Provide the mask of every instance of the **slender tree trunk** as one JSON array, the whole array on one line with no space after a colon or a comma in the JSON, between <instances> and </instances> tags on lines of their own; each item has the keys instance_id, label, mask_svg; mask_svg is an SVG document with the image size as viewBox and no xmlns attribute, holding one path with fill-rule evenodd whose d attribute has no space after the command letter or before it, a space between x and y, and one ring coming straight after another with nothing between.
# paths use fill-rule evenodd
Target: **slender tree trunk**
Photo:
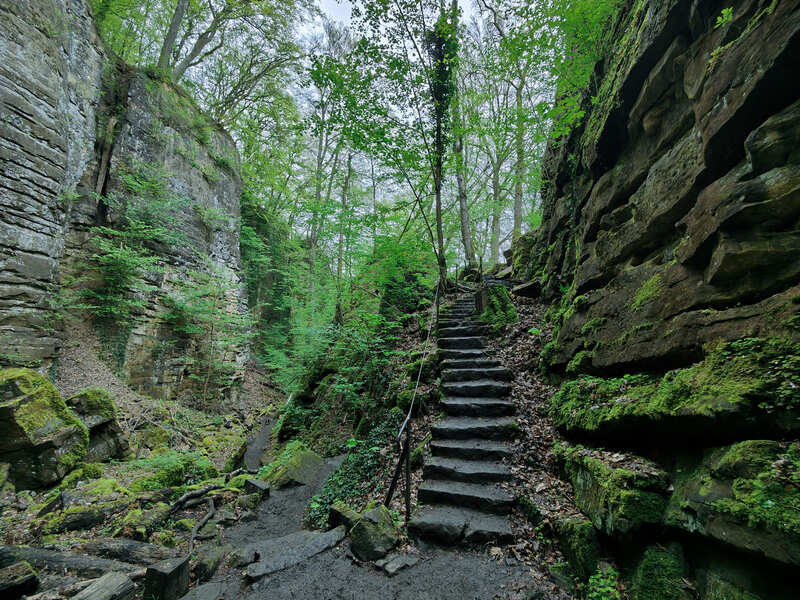
<instances>
[{"instance_id":1,"label":"slender tree trunk","mask_svg":"<svg viewBox=\"0 0 800 600\"><path fill-rule=\"evenodd\" d=\"M522 204L524 169L524 138L523 97L524 79L521 78L516 88L516 116L515 139L515 149L516 153L514 169L514 194L513 217L513 231L512 240L516 241L521 234L522 222Z\"/></svg>"},{"instance_id":2,"label":"slender tree trunk","mask_svg":"<svg viewBox=\"0 0 800 600\"><path fill-rule=\"evenodd\" d=\"M490 258L493 265L499 263L500 229L500 221L502 213L499 164L493 162L492 169L492 210L490 244Z\"/></svg>"},{"instance_id":3,"label":"slender tree trunk","mask_svg":"<svg viewBox=\"0 0 800 600\"><path fill-rule=\"evenodd\" d=\"M348 153L346 173L342 188L341 201L341 208L339 230L338 250L337 271L337 304L341 299L341 285L343 272L345 240L346 236L345 226L348 219L347 213L348 207L348 196L350 183L352 172L352 153Z\"/></svg>"},{"instance_id":4,"label":"slender tree trunk","mask_svg":"<svg viewBox=\"0 0 800 600\"><path fill-rule=\"evenodd\" d=\"M469 218L464 154L463 134L459 134L454 137L454 153L456 157L456 170L457 190L461 228L462 241L464 248L468 268L474 268L476 263Z\"/></svg>"},{"instance_id":5,"label":"slender tree trunk","mask_svg":"<svg viewBox=\"0 0 800 600\"><path fill-rule=\"evenodd\" d=\"M435 144L434 170L433 174L435 193L436 232L438 247L438 260L441 282L443 286L447 280L447 269L444 252L444 241L442 219L442 204L441 199L442 173L444 150L442 126L441 118L437 118Z\"/></svg>"},{"instance_id":6,"label":"slender tree trunk","mask_svg":"<svg viewBox=\"0 0 800 600\"><path fill-rule=\"evenodd\" d=\"M170 25L162 45L157 65L159 73L169 73L170 67L170 57L188 4L188 0L178 0L176 7L171 20Z\"/></svg>"}]
</instances>

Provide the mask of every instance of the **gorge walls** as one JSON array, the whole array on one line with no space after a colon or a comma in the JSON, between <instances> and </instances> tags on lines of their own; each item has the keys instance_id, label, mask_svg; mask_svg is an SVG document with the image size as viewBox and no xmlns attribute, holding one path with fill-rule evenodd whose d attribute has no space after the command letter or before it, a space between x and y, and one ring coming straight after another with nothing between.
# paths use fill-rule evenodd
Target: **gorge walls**
<instances>
[{"instance_id":1,"label":"gorge walls","mask_svg":"<svg viewBox=\"0 0 800 600\"><path fill-rule=\"evenodd\" d=\"M609 32L611 42L584 100L587 113L582 128L549 147L544 163L543 224L513 246L514 278L528 282L516 291L553 302L554 338L541 355L548 369L565 380L552 402L552 416L567 440L555 453L575 488L578 503L609 548L621 550L636 598L790 598L789 572L800 564L800 490L797 475L800 463L800 185L800 3L789 0L743 0L727 2L633 0L625 3ZM662 589L678 590L667 596L645 584L657 573L672 573ZM680 582L685 576L696 583L694 592ZM625 465L647 465L644 475ZM732 19L717 18L732 7Z\"/></svg>"},{"instance_id":2,"label":"gorge walls","mask_svg":"<svg viewBox=\"0 0 800 600\"><path fill-rule=\"evenodd\" d=\"M133 387L155 396L170 397L186 388L202 342L187 335L175 316L167 318L167 299L188 295L211 282L223 293L217 311L235 318L246 315L246 291L241 280L239 246L241 180L236 148L230 136L197 108L181 89L123 64L105 48L96 31L88 5L82 0L28 0L4 4L0 11L0 161L0 362L48 368L57 361L63 326L64 291L70 287L103 285L97 277L86 278L97 250L92 241L94 227L126 228L134 213L141 222L172 232L168 242L156 239L143 241L144 250L160 259L158 268L145 270L142 285L128 292L136 301L130 324L104 323L118 370ZM240 371L247 356L242 343L235 343L215 352Z\"/></svg>"}]
</instances>

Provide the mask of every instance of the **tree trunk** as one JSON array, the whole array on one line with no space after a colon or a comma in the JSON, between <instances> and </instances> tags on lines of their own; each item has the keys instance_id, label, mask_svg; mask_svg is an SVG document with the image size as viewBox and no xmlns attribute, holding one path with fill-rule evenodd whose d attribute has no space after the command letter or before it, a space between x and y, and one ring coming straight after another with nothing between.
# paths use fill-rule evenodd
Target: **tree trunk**
<instances>
[{"instance_id":1,"label":"tree trunk","mask_svg":"<svg viewBox=\"0 0 800 600\"><path fill-rule=\"evenodd\" d=\"M456 161L456 170L457 190L461 228L461 234L467 262L467 268L474 268L476 264L469 219L467 200L467 193L464 151L464 141L463 134L459 131L453 136L453 150ZM460 128L460 122L457 104L454 104L454 121Z\"/></svg>"},{"instance_id":2,"label":"tree trunk","mask_svg":"<svg viewBox=\"0 0 800 600\"><path fill-rule=\"evenodd\" d=\"M341 299L341 284L343 272L345 239L345 224L347 220L348 200L348 195L352 171L352 153L348 153L346 173L342 188L341 201L341 208L339 230L338 250L337 271L337 305Z\"/></svg>"},{"instance_id":3,"label":"tree trunk","mask_svg":"<svg viewBox=\"0 0 800 600\"><path fill-rule=\"evenodd\" d=\"M176 7L171 20L170 25L163 43L161 49L157 65L157 68L160 73L169 74L170 68L170 57L188 4L188 0L178 0Z\"/></svg>"},{"instance_id":4,"label":"tree trunk","mask_svg":"<svg viewBox=\"0 0 800 600\"><path fill-rule=\"evenodd\" d=\"M441 200L442 172L444 152L443 134L442 127L442 119L437 115L435 142L434 173L433 173L435 197L436 229L438 248L437 256L439 268L441 285L445 285L447 280L447 270L444 252L444 241L442 219L442 204Z\"/></svg>"},{"instance_id":5,"label":"tree trunk","mask_svg":"<svg viewBox=\"0 0 800 600\"><path fill-rule=\"evenodd\" d=\"M490 259L492 265L497 264L499 260L500 232L500 221L502 213L500 182L500 173L499 164L492 164L492 211L490 245Z\"/></svg>"},{"instance_id":6,"label":"tree trunk","mask_svg":"<svg viewBox=\"0 0 800 600\"><path fill-rule=\"evenodd\" d=\"M513 218L513 231L512 240L516 241L521 234L522 222L522 204L523 188L524 166L524 140L523 95L524 79L521 78L516 88L516 115L515 144L516 156L514 168L514 195Z\"/></svg>"}]
</instances>

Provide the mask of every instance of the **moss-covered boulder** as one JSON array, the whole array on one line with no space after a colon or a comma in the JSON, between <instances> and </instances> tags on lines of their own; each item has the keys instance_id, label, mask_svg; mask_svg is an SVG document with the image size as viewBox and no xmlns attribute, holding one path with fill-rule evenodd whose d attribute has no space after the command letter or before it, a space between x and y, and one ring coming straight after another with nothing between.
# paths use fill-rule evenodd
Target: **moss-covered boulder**
<instances>
[{"instance_id":1,"label":"moss-covered boulder","mask_svg":"<svg viewBox=\"0 0 800 600\"><path fill-rule=\"evenodd\" d=\"M646 549L636 568L631 581L630 594L631 600L690 600L694 597L687 588L684 578L687 574L687 568L680 545L674 544L669 547L651 546Z\"/></svg>"},{"instance_id":2,"label":"moss-covered boulder","mask_svg":"<svg viewBox=\"0 0 800 600\"><path fill-rule=\"evenodd\" d=\"M580 518L571 518L555 522L555 530L561 549L568 561L573 571L578 578L585 581L597 570L601 552L596 530L591 521Z\"/></svg>"},{"instance_id":3,"label":"moss-covered boulder","mask_svg":"<svg viewBox=\"0 0 800 600\"><path fill-rule=\"evenodd\" d=\"M79 417L89 431L89 445L87 455L88 460L99 462L113 458L123 458L129 451L128 441L117 421L117 409L109 392L101 388L88 388L66 399L66 403Z\"/></svg>"},{"instance_id":4,"label":"moss-covered boulder","mask_svg":"<svg viewBox=\"0 0 800 600\"><path fill-rule=\"evenodd\" d=\"M88 429L75 414L71 412L54 386L37 372L29 369L0 369L0 462L9 463L8 480L18 488L37 488L56 483L86 457L89 442Z\"/></svg>"},{"instance_id":5,"label":"moss-covered boulder","mask_svg":"<svg viewBox=\"0 0 800 600\"><path fill-rule=\"evenodd\" d=\"M675 490L670 500L665 517L665 524L711 537L741 549L756 553L784 563L800 565L800 443L788 445L766 440L750 440L706 452L699 464L686 459L679 465L674 484Z\"/></svg>"},{"instance_id":6,"label":"moss-covered boulder","mask_svg":"<svg viewBox=\"0 0 800 600\"><path fill-rule=\"evenodd\" d=\"M688 368L671 371L660 377L642 374L610 379L584 376L566 383L553 397L551 414L557 426L566 432L603 437L628 438L632 432L677 433L707 436L711 432L746 432L756 423L763 428L770 427L780 432L792 432L800 429L800 406L796 390L800 389L800 344L780 339L746 338L721 344L712 349L702 361Z\"/></svg>"},{"instance_id":7,"label":"moss-covered boulder","mask_svg":"<svg viewBox=\"0 0 800 600\"><path fill-rule=\"evenodd\" d=\"M311 450L300 441L294 441L287 444L281 454L261 471L259 478L268 483L272 487L277 488L289 485L309 485L315 483L324 467L324 459L319 455Z\"/></svg>"},{"instance_id":8,"label":"moss-covered boulder","mask_svg":"<svg viewBox=\"0 0 800 600\"><path fill-rule=\"evenodd\" d=\"M388 554L400 541L400 535L387 508L380 505L364 513L350 531L352 552L361 560L368 561L376 560Z\"/></svg>"},{"instance_id":9,"label":"moss-covered boulder","mask_svg":"<svg viewBox=\"0 0 800 600\"><path fill-rule=\"evenodd\" d=\"M595 527L609 535L629 533L647 524L660 524L667 501L666 494L668 483L666 474L651 462L639 457L627 456L599 450L591 450L578 446L556 445L554 452L567 476L573 484L576 504L589 518Z\"/></svg>"},{"instance_id":10,"label":"moss-covered boulder","mask_svg":"<svg viewBox=\"0 0 800 600\"><path fill-rule=\"evenodd\" d=\"M330 507L328 515L328 525L332 528L343 524L349 531L360 517L359 513L345 502L337 500Z\"/></svg>"},{"instance_id":11,"label":"moss-covered boulder","mask_svg":"<svg viewBox=\"0 0 800 600\"><path fill-rule=\"evenodd\" d=\"M195 484L204 480L213 478L218 475L217 469L208 457L200 452L183 452L171 451L156 456L127 463L129 469L141 469L149 472L148 474L135 478L129 486L132 491L150 491L187 484Z\"/></svg>"},{"instance_id":12,"label":"moss-covered boulder","mask_svg":"<svg viewBox=\"0 0 800 600\"><path fill-rule=\"evenodd\" d=\"M57 511L42 518L39 524L43 534L54 534L69 531L76 531L89 529L105 522L112 516L127 509L130 502L124 500L120 501L95 503L87 506L81 505L70 507L62 511Z\"/></svg>"},{"instance_id":13,"label":"moss-covered boulder","mask_svg":"<svg viewBox=\"0 0 800 600\"><path fill-rule=\"evenodd\" d=\"M158 503L145 510L137 508L129 510L122 518L117 521L114 536L121 536L141 541L145 541L165 523L170 514L170 505L163 503Z\"/></svg>"}]
</instances>

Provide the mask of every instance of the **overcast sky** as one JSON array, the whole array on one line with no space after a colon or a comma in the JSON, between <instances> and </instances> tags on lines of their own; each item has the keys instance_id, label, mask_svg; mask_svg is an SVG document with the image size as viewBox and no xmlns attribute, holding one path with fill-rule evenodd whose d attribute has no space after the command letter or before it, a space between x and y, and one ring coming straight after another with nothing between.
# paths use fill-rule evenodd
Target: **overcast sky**
<instances>
[{"instance_id":1,"label":"overcast sky","mask_svg":"<svg viewBox=\"0 0 800 600\"><path fill-rule=\"evenodd\" d=\"M345 23L349 22L351 14L351 3L347 0L320 0L320 6L322 10L330 19ZM459 5L462 11L462 21L467 22L470 18L473 12L473 4L472 0L459 0Z\"/></svg>"}]
</instances>

